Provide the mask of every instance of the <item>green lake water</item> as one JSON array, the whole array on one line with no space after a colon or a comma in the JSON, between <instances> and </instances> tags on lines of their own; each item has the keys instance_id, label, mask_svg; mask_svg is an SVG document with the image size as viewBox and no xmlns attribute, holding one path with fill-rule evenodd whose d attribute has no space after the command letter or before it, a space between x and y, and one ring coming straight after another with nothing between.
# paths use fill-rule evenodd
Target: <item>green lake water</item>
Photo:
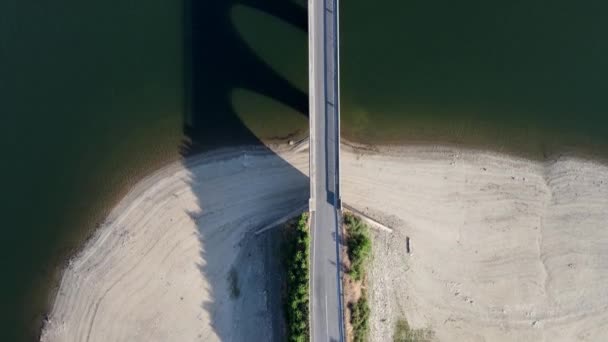
<instances>
[{"instance_id":1,"label":"green lake water","mask_svg":"<svg viewBox=\"0 0 608 342\"><path fill-rule=\"evenodd\" d=\"M45 309L48 293L56 284L56 271L103 219L108 210L133 183L152 170L195 151L232 144L295 139L307 135L307 22L304 1L270 0L214 0L185 2L162 0L25 1L7 0L0 3L0 149L4 161L0 173L3 182L1 238L3 307L1 311L3 342L35 339ZM565 150L605 158L608 154L607 54L608 3L597 1L578 3L563 1L513 1L503 4L478 1L341 1L341 54L342 132L347 139L363 143L445 143L486 148L540 158Z\"/></svg>"}]
</instances>

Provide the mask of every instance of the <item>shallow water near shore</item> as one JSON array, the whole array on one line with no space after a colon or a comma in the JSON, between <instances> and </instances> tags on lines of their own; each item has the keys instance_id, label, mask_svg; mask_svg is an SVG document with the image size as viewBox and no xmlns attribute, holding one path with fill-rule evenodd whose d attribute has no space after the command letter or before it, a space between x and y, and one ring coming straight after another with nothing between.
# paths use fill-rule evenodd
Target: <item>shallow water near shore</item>
<instances>
[{"instance_id":1,"label":"shallow water near shore","mask_svg":"<svg viewBox=\"0 0 608 342\"><path fill-rule=\"evenodd\" d=\"M185 156L184 139L196 135L198 145L187 153L232 144L295 140L307 135L307 59L306 12L301 1L214 0L203 6L188 2L152 1L95 1L85 3L63 0L52 4L0 3L0 38L2 125L1 146L5 164L0 174L7 182L2 200L3 232L2 246L4 307L1 312L6 341L28 340L36 335L54 272L102 220L110 207L137 179L168 162ZM567 1L511 3L503 6L478 2L385 2L381 6L365 0L342 2L341 33L342 131L346 139L360 143L448 143L470 147L482 147L539 158L565 149L601 157L608 156L608 103L605 99L608 72L605 16L608 4L574 5ZM192 112L205 113L203 122L192 122Z\"/></svg>"}]
</instances>

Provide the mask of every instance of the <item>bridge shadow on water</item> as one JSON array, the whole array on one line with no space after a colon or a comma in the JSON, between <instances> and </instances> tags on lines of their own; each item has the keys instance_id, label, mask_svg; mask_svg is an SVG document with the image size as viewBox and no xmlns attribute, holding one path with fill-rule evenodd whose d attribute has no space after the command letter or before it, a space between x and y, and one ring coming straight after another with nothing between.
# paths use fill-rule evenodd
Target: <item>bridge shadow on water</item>
<instances>
[{"instance_id":1,"label":"bridge shadow on water","mask_svg":"<svg viewBox=\"0 0 608 342\"><path fill-rule=\"evenodd\" d=\"M186 0L184 7L184 78L186 94L184 113L184 141L179 151L192 172L191 186L200 207L200 213L189 213L197 223L200 243L202 264L198 265L202 277L209 280L209 301L200 304L209 314L214 333L222 340L255 340L258 335L264 340L284 340L284 326L281 313L281 269L280 260L275 253L279 238L275 233L253 238L249 233L260 224L253 215L281 217L307 202L309 194L308 177L272 151L243 123L232 103L231 94L236 89L243 89L265 96L308 117L308 95L293 85L256 54L243 39L234 25L231 15L234 6L248 6L306 32L307 26L307 9L297 3L284 0ZM209 208L212 203L225 201L238 211L253 204L223 194L223 188L209 192L205 179L208 175L195 168L196 163L190 163L194 155L229 146L235 150L234 158L245 158L244 153L267 156L272 159L272 168L288 170L280 173L280 179L268 179L264 169L247 181L255 196L241 196L255 198L256 215L241 214L242 217L226 217L231 210L218 209L220 213ZM244 232L249 238L243 240L240 254L234 263L216 257L219 246L210 245L207 240L213 235L231 236L232 232ZM280 207L266 205L263 196L286 197ZM214 215L220 215L222 224L213 232L206 225ZM240 295L230 297L230 286L240 287ZM302 73L307 75L307 65L301 65ZM259 290L253 297L250 288ZM249 256L260 255L263 261ZM198 336L202 340L207 340L210 336ZM275 48L280 48L282 42L278 41ZM276 188L268 189L269 182Z\"/></svg>"},{"instance_id":2,"label":"bridge shadow on water","mask_svg":"<svg viewBox=\"0 0 608 342\"><path fill-rule=\"evenodd\" d=\"M235 5L244 5L272 15L285 22L305 31L307 27L307 10L293 2L282 0L238 0L226 1L218 0L204 1L186 0L184 23L186 27L184 31L186 100L184 133L190 141L183 146L182 155L187 156L203 150L226 145L261 144L259 140L243 123L236 113L231 100L231 92L236 89L245 89L265 96L281 103L306 116L308 115L308 95L299 90L264 61L249 47L235 27L231 17L231 12ZM302 65L302 72L306 74L308 66ZM275 48L280 49L280 41Z\"/></svg>"}]
</instances>

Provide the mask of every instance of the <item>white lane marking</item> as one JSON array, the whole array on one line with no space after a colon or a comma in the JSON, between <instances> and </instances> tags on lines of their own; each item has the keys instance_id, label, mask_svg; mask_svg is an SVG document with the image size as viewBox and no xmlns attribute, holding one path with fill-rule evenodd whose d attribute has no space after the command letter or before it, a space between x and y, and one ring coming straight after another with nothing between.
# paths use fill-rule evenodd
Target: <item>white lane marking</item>
<instances>
[{"instance_id":1,"label":"white lane marking","mask_svg":"<svg viewBox=\"0 0 608 342\"><path fill-rule=\"evenodd\" d=\"M315 295L315 281L314 281L316 269L314 255L315 257L316 233L314 230L316 213L317 212L313 212L310 222L310 229L313 236L312 257L310 261L311 263L312 276L310 278L311 285L312 291L312 296L310 302L309 300L310 305L309 306L310 314L312 317L312 321L314 322L316 316L314 311L312 309L314 305ZM312 330L314 323L310 325Z\"/></svg>"},{"instance_id":2,"label":"white lane marking","mask_svg":"<svg viewBox=\"0 0 608 342\"><path fill-rule=\"evenodd\" d=\"M314 163L314 157L315 153L314 148L316 144L315 134L316 130L314 126L314 106L315 100L314 95L316 90L314 78L315 64L315 50L314 27L316 24L314 18L315 0L309 0L308 7L309 11L308 15L309 19L308 24L308 28L310 33L309 38L309 78L312 82L309 82L310 95L309 103L311 112L309 126L309 142L310 146L309 155L309 177L313 179L316 167ZM311 321L310 330L310 335L314 336L313 327L315 326L314 321L316 316L313 309L314 305L315 291L315 284L314 280L315 264L314 260L316 235L313 230L314 228L315 212L310 210L310 232L313 236L313 244L311 254L311 266L312 276L310 277L309 284L311 288L311 297L309 303L309 313ZM311 200L314 201L317 192L311 186ZM314 204L309 207L316 210Z\"/></svg>"},{"instance_id":3,"label":"white lane marking","mask_svg":"<svg viewBox=\"0 0 608 342\"><path fill-rule=\"evenodd\" d=\"M330 336L328 330L328 326L329 326L328 322L328 318L327 299L327 295L325 295L325 311L326 329L326 337L328 337Z\"/></svg>"}]
</instances>

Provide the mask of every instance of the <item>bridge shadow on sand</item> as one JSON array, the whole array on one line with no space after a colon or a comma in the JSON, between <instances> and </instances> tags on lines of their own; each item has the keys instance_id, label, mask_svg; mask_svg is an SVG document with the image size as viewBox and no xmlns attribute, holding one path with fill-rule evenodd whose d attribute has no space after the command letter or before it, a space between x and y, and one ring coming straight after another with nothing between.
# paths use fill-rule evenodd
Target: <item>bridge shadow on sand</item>
<instances>
[{"instance_id":1,"label":"bridge shadow on sand","mask_svg":"<svg viewBox=\"0 0 608 342\"><path fill-rule=\"evenodd\" d=\"M184 127L185 138L180 150L186 165L192 165L191 187L196 196L201 210L200 214L190 213L197 223L203 264L198 265L202 277L209 280L210 300L200 304L209 313L214 334L222 340L255 340L258 335L264 340L280 341L285 339L281 299L281 264L277 255L278 235L273 233L254 238L249 232L233 263L213 257L218 247L208 244L209 236L215 234L231 234L230 230L245 232L256 228L256 219L229 217L223 213L221 229L211 232L206 224L210 221L209 216L219 215L205 208L209 202L226 200L231 201L228 196L220 199L213 198L205 184L204 175L193 171L196 163L189 163L196 154L207 153L214 149L234 146L235 158L247 158L245 154L265 155L272 159L272 168L285 169L280 179L270 181L277 189L272 189L270 195L285 196L285 202L279 207L264 207L263 201L256 202L260 215L283 216L305 203L310 195L308 177L270 150L240 119L232 104L231 93L236 89L243 89L265 96L308 117L308 95L295 87L258 56L245 42L235 27L231 17L231 10L236 5L244 5L270 15L303 31L307 30L307 9L294 2L283 0L186 0L184 7L185 88L186 92ZM258 179L248 179L255 192L268 192L268 180L261 171ZM228 289L236 283L237 295L230 296ZM259 289L259 295L251 296L249 288ZM307 75L307 65L301 65L302 74ZM202 340L207 340L210 336L198 336ZM249 206L241 200L238 205ZM275 45L280 48L280 41Z\"/></svg>"}]
</instances>

